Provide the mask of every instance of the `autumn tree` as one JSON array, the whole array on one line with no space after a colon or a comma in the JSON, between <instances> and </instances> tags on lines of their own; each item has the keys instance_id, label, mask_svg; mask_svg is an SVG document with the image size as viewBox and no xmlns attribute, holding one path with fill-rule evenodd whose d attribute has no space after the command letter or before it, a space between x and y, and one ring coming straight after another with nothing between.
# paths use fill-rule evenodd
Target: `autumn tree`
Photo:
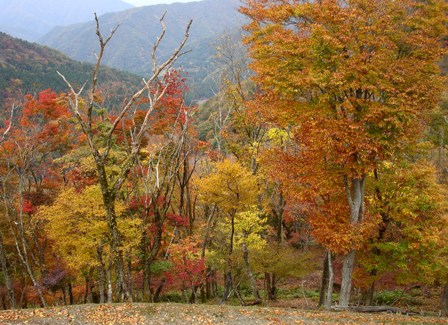
<instances>
[{"instance_id":1,"label":"autumn tree","mask_svg":"<svg viewBox=\"0 0 448 325\"><path fill-rule=\"evenodd\" d=\"M12 310L15 308L15 294L10 275L8 268L8 264L2 231L0 231L0 261L2 269L4 280L5 285L8 291L9 299ZM12 105L10 112L9 118L5 118L2 127L0 131L1 135L0 140L0 145L5 141L8 134L11 130L15 110L17 109L17 105Z\"/></svg>"},{"instance_id":2,"label":"autumn tree","mask_svg":"<svg viewBox=\"0 0 448 325\"><path fill-rule=\"evenodd\" d=\"M70 91L69 98L70 107L80 128L84 134L91 154L93 158L101 190L107 222L111 238L110 243L120 291L122 300L131 300L124 276L124 270L121 246L121 235L117 225L117 215L115 209L115 203L119 192L128 178L130 172L135 165L143 143L152 125L151 121L156 113L160 108L160 101L167 93L169 86L169 80L163 78L171 69L175 61L183 54L182 49L188 39L191 20L187 25L184 36L178 46L166 60L160 63L156 55L160 44L165 36L166 28L163 15L161 19L162 30L154 44L151 54L152 62L151 75L143 83L140 89L134 92L131 97L120 106L110 124L105 128L103 123L98 123L95 118L95 109L101 106L101 98L98 93L99 68L107 45L116 30L116 27L106 39L102 36L98 19L95 15L96 23L96 32L99 43L99 51L97 55L97 61L93 72L91 85L88 98L83 98L84 87L78 90L61 74ZM133 120L126 135L127 146L124 157L119 163L119 172L115 174L109 174L106 167L116 140L117 129L124 124L125 119ZM137 105L143 97L145 99L142 105Z\"/></svg>"},{"instance_id":3,"label":"autumn tree","mask_svg":"<svg viewBox=\"0 0 448 325\"><path fill-rule=\"evenodd\" d=\"M9 238L12 238L19 260L37 292L42 305L47 305L38 278L44 276L48 270L45 257L45 241L42 235L40 226L34 218L37 207L51 201L55 186L61 180L51 165L54 159L61 156L72 147L72 137L75 133L69 122L70 112L59 95L49 89L39 93L36 97L30 95L26 96L23 107L17 116L17 120L10 129L8 136L1 145L0 150L2 174L1 181L2 188L3 216L9 230Z\"/></svg>"},{"instance_id":4,"label":"autumn tree","mask_svg":"<svg viewBox=\"0 0 448 325\"><path fill-rule=\"evenodd\" d=\"M381 216L381 221L377 235L370 240L360 252L356 281L363 282L366 304L371 305L375 283L380 281L386 275L392 276L398 284L420 283L433 284L437 278L437 271L442 267L439 255L447 243L446 239L443 233L448 224L446 200L446 188L437 182L437 174L433 166L427 161L419 159L414 162L398 157L392 160L384 161L375 172L375 179L370 183L375 189L370 189L368 198L372 203L371 209L376 210Z\"/></svg>"},{"instance_id":5,"label":"autumn tree","mask_svg":"<svg viewBox=\"0 0 448 325\"><path fill-rule=\"evenodd\" d=\"M197 289L206 279L206 263L205 259L201 254L200 243L190 237L181 240L177 243L173 244L170 250L170 262L173 264L166 274L170 282L180 282L182 291L189 289L191 290L191 295L186 300L190 303L196 303L196 293Z\"/></svg>"},{"instance_id":6,"label":"autumn tree","mask_svg":"<svg viewBox=\"0 0 448 325\"><path fill-rule=\"evenodd\" d=\"M437 104L443 84L437 62L443 53L440 40L445 33L446 11L445 1L368 1L364 0L342 1L333 0L315 1L283 1L247 0L242 12L252 20L245 28L251 33L247 40L253 62L251 66L256 75L254 79L261 89L261 93L252 105L263 116L281 127L291 127L299 150L298 158L314 167L316 177L308 177L310 186L326 186L323 180L328 179L340 191L331 201L337 204L339 215L330 214L334 226L332 236L341 236L337 231L343 231L343 260L340 305L348 307L356 252L360 245L359 230L369 218L365 203L366 182L378 163L399 151L420 134L422 115L432 110Z\"/></svg>"},{"instance_id":7,"label":"autumn tree","mask_svg":"<svg viewBox=\"0 0 448 325\"><path fill-rule=\"evenodd\" d=\"M212 101L218 100L215 111L211 116L214 121L215 128L214 137L218 147L219 157L232 156L236 158L238 162L250 168L253 174L266 180L260 183L263 189L260 195L260 201L269 199L269 207L265 210L269 224L274 228L264 233L275 233L275 236L264 236L269 238L268 246L283 246L282 242L285 237L284 226L284 213L286 204L283 189L282 181L273 173L269 173L265 167L272 164L266 159L264 167L262 162L267 150L273 146L283 148L288 137L287 131L269 127L266 120L258 118L257 114L246 104L252 100L256 91L256 86L250 78L251 72L248 66L248 60L246 48L242 41L243 35L239 33L221 35L216 47L217 57L221 73L221 89ZM271 300L275 299L276 285L281 277L273 272L264 272L265 283L269 288L266 292L266 296Z\"/></svg>"},{"instance_id":8,"label":"autumn tree","mask_svg":"<svg viewBox=\"0 0 448 325\"><path fill-rule=\"evenodd\" d=\"M109 242L107 222L101 198L100 186L92 185L79 192L72 188L64 188L51 205L40 208L37 217L44 222L46 234L52 242L56 252L60 257L73 272L82 272L89 275L91 269L97 269L99 275L100 303L112 302L112 292L106 288L111 288L110 278L108 274L112 259ZM125 204L121 201L116 204L117 222L118 228L122 236L123 243L122 248L125 252L137 247L140 242L140 228L141 220L130 215L125 216Z\"/></svg>"},{"instance_id":9,"label":"autumn tree","mask_svg":"<svg viewBox=\"0 0 448 325\"><path fill-rule=\"evenodd\" d=\"M223 236L227 242L225 245L227 251L225 254L225 290L222 298L221 303L226 303L232 288L237 292L237 288L232 275L234 265L236 245L238 244L238 237L240 237L239 242L246 254L246 270L249 278L251 278L251 268L248 262L248 248L249 232L243 228L252 223L254 226L261 222L259 219L260 211L255 208L256 212L253 211L257 204L259 191L258 180L249 170L238 163L226 160L216 164L215 169L210 175L196 181L201 201L211 205L216 205L222 222L228 226ZM259 296L255 286L252 286L255 298L259 300ZM237 232L239 227L240 233Z\"/></svg>"}]
</instances>

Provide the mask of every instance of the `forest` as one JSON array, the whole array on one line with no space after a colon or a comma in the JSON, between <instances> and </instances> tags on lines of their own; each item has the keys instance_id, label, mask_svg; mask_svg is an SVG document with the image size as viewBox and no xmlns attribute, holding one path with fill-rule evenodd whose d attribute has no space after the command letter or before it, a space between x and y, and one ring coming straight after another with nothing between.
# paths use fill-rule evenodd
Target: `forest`
<instances>
[{"instance_id":1,"label":"forest","mask_svg":"<svg viewBox=\"0 0 448 325\"><path fill-rule=\"evenodd\" d=\"M91 303L134 302L181 302L185 303L257 305L288 299L288 292L324 309L384 306L424 310L448 316L448 161L446 154L448 127L448 99L446 72L448 5L445 0L333 0L311 1L283 0L244 0L239 11L249 19L241 33L243 40L224 34L216 47L216 59L220 64L216 95L196 104L186 99L192 87L175 61L190 54L184 50L194 20L187 23L176 49L163 61L157 57L168 26L161 17L159 36L147 55L152 59L151 73L136 86L128 82L126 87L104 82L102 59L117 28L104 35L95 15L99 50L88 81L84 85L63 69L56 72L66 89L24 93L10 92L3 105L0 133L0 297L3 310ZM411 299L416 291L424 300Z\"/></svg>"}]
</instances>

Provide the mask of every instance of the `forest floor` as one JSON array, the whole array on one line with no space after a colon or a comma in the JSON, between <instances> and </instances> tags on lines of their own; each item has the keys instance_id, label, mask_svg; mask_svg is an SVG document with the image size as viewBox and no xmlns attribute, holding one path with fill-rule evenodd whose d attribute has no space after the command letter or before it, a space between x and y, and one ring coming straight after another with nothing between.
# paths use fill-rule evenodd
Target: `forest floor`
<instances>
[{"instance_id":1,"label":"forest floor","mask_svg":"<svg viewBox=\"0 0 448 325\"><path fill-rule=\"evenodd\" d=\"M115 324L235 324L360 324L448 324L448 319L434 316L410 316L398 314L382 313L373 314L346 312L336 312L317 310L304 310L292 308L268 307L245 307L212 305L167 303L150 304L146 303L135 303L133 304L106 304L102 305L92 304L65 306L42 309L29 309L0 311L0 324L78 324L82 325L95 324L102 324L106 325Z\"/></svg>"}]
</instances>

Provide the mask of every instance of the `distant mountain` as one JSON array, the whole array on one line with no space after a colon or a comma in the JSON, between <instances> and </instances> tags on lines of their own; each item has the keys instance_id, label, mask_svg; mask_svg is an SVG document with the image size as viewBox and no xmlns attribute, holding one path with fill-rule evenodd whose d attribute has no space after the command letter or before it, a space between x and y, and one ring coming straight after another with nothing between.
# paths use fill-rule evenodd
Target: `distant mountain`
<instances>
[{"instance_id":1,"label":"distant mountain","mask_svg":"<svg viewBox=\"0 0 448 325\"><path fill-rule=\"evenodd\" d=\"M239 31L246 19L236 9L241 5L240 0L203 0L203 1L165 5L156 5L136 8L124 11L102 15L99 19L103 34L107 35L115 26L120 25L113 38L107 48L103 63L109 66L129 71L143 76L150 71L152 46L161 29L159 19L166 12L165 22L167 27L167 31L164 41L160 44L158 55L161 60L167 57L179 43L182 38L189 19L193 19L193 23L190 33L190 38L184 50L192 51L179 59L178 63L186 71L196 88L204 88L196 92L205 96L210 93L208 85L202 83L214 69L213 63L216 42L219 35L226 32ZM76 60L88 62L94 62L98 44L95 32L95 22L91 22L56 28L41 38L39 42L59 50Z\"/></svg>"},{"instance_id":2,"label":"distant mountain","mask_svg":"<svg viewBox=\"0 0 448 325\"><path fill-rule=\"evenodd\" d=\"M15 37L31 41L36 40L56 26L73 24L92 20L95 11L99 15L109 12L119 11L133 8L132 5L120 0L78 0L74 1L70 0L0 0L0 30Z\"/></svg>"},{"instance_id":3,"label":"distant mountain","mask_svg":"<svg viewBox=\"0 0 448 325\"><path fill-rule=\"evenodd\" d=\"M56 50L41 46L17 39L0 32L0 107L8 97L15 97L19 94L35 93L42 90L50 88L58 92L67 91L67 86L56 71L60 71L74 86L79 87L91 79L91 74L93 70L93 65L88 63L82 63L74 61ZM126 72L119 71L103 67L100 73L100 86L105 90L103 94L109 102L114 102L118 100L118 97L129 89L141 83L141 78Z\"/></svg>"}]
</instances>

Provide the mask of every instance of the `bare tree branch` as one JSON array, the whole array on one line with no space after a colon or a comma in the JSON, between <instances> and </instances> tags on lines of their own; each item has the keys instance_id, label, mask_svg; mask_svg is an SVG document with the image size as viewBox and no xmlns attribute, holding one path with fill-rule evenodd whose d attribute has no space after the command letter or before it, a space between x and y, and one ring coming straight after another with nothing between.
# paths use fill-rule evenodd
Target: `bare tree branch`
<instances>
[{"instance_id":1,"label":"bare tree branch","mask_svg":"<svg viewBox=\"0 0 448 325\"><path fill-rule=\"evenodd\" d=\"M100 46L100 50L98 55L93 73L90 102L87 114L87 122L90 129L92 126L92 112L94 104L95 97L95 93L97 89L98 75L102 58L104 54L105 48L108 43L111 39L119 27L119 24L112 30L106 40L104 41L102 34L101 35L99 20L96 13L94 13L96 25L96 34L98 38Z\"/></svg>"},{"instance_id":2,"label":"bare tree branch","mask_svg":"<svg viewBox=\"0 0 448 325\"><path fill-rule=\"evenodd\" d=\"M166 26L164 22L164 19L167 12L165 11L161 18L159 20L162 26L162 30L158 37L157 38L154 44L151 57L152 57L153 68L153 72L154 74L157 69L157 63L156 56L156 52L162 39L164 38L166 31Z\"/></svg>"},{"instance_id":3,"label":"bare tree branch","mask_svg":"<svg viewBox=\"0 0 448 325\"><path fill-rule=\"evenodd\" d=\"M14 113L17 107L14 103L11 108L10 116L9 121L9 123L6 129L3 133L0 139L0 143L2 143L5 139L8 133L9 133L12 126L13 121Z\"/></svg>"},{"instance_id":4,"label":"bare tree branch","mask_svg":"<svg viewBox=\"0 0 448 325\"><path fill-rule=\"evenodd\" d=\"M88 81L85 82L78 92L76 92L70 82L66 79L64 75L57 71L57 74L62 78L69 88L71 94L74 98L74 103L71 98L69 98L70 102L70 107L74 113L82 129L84 134L86 134L90 149L97 153L98 151L93 143L91 126L88 124L86 124L83 118L79 109L79 99Z\"/></svg>"},{"instance_id":5,"label":"bare tree branch","mask_svg":"<svg viewBox=\"0 0 448 325\"><path fill-rule=\"evenodd\" d=\"M168 59L159 66L156 64L151 77L140 90L136 92L123 108L120 113L114 121L110 130L107 136L107 143L104 155L106 158L109 153L112 141L112 136L120 121L126 114L138 98L146 91L148 91L148 96L151 96L151 86L164 72L169 70L177 59L188 39L192 21L190 20L186 28L184 36L178 47L174 51ZM133 150L138 150L140 145L140 144L136 142L140 142L143 134L148 126L149 118L157 103L163 96L166 90L165 88L160 94L156 92L150 100L150 105L145 115L144 122L137 133L139 135L133 145ZM156 62L156 53L159 45L165 34L163 29L155 43L152 53L153 63ZM163 20L165 16L165 13L161 19L162 27L164 30L165 26Z\"/></svg>"},{"instance_id":6,"label":"bare tree branch","mask_svg":"<svg viewBox=\"0 0 448 325\"><path fill-rule=\"evenodd\" d=\"M151 55L153 62L153 74L138 91L134 92L131 98L123 103L117 117L113 121L109 130L100 134L106 141L105 147L102 140L100 144L95 141L95 128L92 118L99 69L106 45L110 41L118 26L111 32L108 38L104 40L100 30L98 18L95 13L96 31L100 45L100 50L93 72L89 104L87 108L87 117L81 110L80 97L85 85L77 92L62 74L58 72L69 88L71 93L69 97L71 110L76 115L77 121L87 138L91 153L94 158L103 200L106 217L111 239L110 244L116 269L118 287L122 290L122 299L128 298L132 302L125 280L122 254L120 250L121 244L120 233L117 226L117 217L115 209L115 203L118 192L127 179L130 172L138 160L141 144L150 123L150 116L166 93L169 86L161 81L162 77L170 70L179 56L189 36L189 32L192 22L191 20L186 28L184 37L178 46L162 64L158 65L156 57L157 50L165 35L166 28L163 20L165 15L161 18L162 30L154 45ZM107 170L107 159L113 146L113 136L118 126L124 121L124 117L128 114L138 99L143 95L147 90L150 105L146 109L142 125L133 124L133 130L131 131L129 149L127 155L121 165L119 175L110 175ZM167 168L176 168L169 164ZM178 154L175 149L173 155ZM173 185L171 191L175 190Z\"/></svg>"}]
</instances>

